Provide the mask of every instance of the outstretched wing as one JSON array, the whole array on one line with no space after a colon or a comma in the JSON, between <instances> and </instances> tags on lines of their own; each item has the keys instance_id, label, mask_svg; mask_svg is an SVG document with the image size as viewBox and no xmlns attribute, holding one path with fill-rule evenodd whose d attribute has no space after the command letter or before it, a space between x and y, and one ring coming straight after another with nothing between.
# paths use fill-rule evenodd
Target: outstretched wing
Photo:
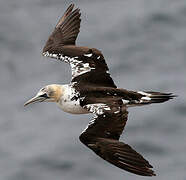
<instances>
[{"instance_id":1,"label":"outstretched wing","mask_svg":"<svg viewBox=\"0 0 186 180\"><path fill-rule=\"evenodd\" d=\"M43 49L43 55L49 57L57 59L65 62L71 64L72 74L72 82L87 83L102 86L112 87L116 87L113 81L108 72L108 68L104 58L102 54L99 50L92 48L75 46L75 42L79 32L81 19L80 18L80 10L78 9L73 10L75 4L71 4L67 9L57 24L54 30L50 36Z\"/></svg>"},{"instance_id":2,"label":"outstretched wing","mask_svg":"<svg viewBox=\"0 0 186 180\"><path fill-rule=\"evenodd\" d=\"M119 138L125 126L127 119L128 113L125 106L119 101L112 102L103 104L103 103L85 105L84 108L88 110L96 115L92 121L90 121L87 127L80 136L80 141L93 151L99 156L105 160L118 167L125 170L138 175L147 176L154 176L155 174L151 169L152 167L147 160L146 160L138 153L134 150L128 145L124 143L119 141Z\"/></svg>"},{"instance_id":3,"label":"outstretched wing","mask_svg":"<svg viewBox=\"0 0 186 180\"><path fill-rule=\"evenodd\" d=\"M43 52L58 53L56 52L61 53L61 47L65 45L75 45L75 42L79 32L81 19L80 18L80 9L75 9L73 12L74 4L71 4L67 9L64 14L58 22L53 32L52 33L49 37L48 41L47 41L43 50Z\"/></svg>"}]
</instances>

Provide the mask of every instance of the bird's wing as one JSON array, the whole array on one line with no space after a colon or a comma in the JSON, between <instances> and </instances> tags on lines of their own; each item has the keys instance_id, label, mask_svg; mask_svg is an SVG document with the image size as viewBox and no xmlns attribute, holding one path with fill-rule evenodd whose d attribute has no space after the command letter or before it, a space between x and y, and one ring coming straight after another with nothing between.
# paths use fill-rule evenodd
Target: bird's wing
<instances>
[{"instance_id":1,"label":"bird's wing","mask_svg":"<svg viewBox=\"0 0 186 180\"><path fill-rule=\"evenodd\" d=\"M125 170L138 175L147 176L151 176L155 175L151 169L152 167L147 160L146 160L138 153L127 144L119 141L119 138L125 126L127 120L128 114L125 106L119 101L107 103L88 104L83 107L96 115L93 120L90 121L87 127L80 136L80 141L93 151L99 156L105 160L118 167Z\"/></svg>"},{"instance_id":2,"label":"bird's wing","mask_svg":"<svg viewBox=\"0 0 186 180\"><path fill-rule=\"evenodd\" d=\"M55 52L56 54L57 52L60 53L60 50L62 46L67 45L75 45L75 42L79 32L81 19L80 18L80 9L76 8L78 9L73 10L74 6L74 4L71 4L67 9L64 14L60 19L55 27L54 31L52 33L47 41L43 50L43 52L49 51L47 52L51 53Z\"/></svg>"},{"instance_id":3,"label":"bird's wing","mask_svg":"<svg viewBox=\"0 0 186 180\"><path fill-rule=\"evenodd\" d=\"M108 68L104 58L102 54L99 50L92 48L75 46L75 42L79 32L81 19L80 18L80 10L78 9L73 10L74 6L75 5L71 4L57 24L54 30L50 36L43 49L43 55L49 57L57 59L65 62L70 64L72 71L72 82L86 83L102 86L112 87L116 87L113 81L108 72Z\"/></svg>"}]
</instances>

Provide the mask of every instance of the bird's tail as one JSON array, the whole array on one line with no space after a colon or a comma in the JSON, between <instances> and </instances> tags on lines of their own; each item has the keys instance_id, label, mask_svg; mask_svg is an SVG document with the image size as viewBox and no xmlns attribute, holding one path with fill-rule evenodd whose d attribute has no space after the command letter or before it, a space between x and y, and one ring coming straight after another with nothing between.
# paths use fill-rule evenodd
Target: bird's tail
<instances>
[{"instance_id":1,"label":"bird's tail","mask_svg":"<svg viewBox=\"0 0 186 180\"><path fill-rule=\"evenodd\" d=\"M171 93L166 93L156 92L148 91L142 92L144 91L138 91L138 93L142 95L141 99L140 100L140 104L145 104L158 103L162 103L169 100L175 98L173 97L177 97Z\"/></svg>"},{"instance_id":2,"label":"bird's tail","mask_svg":"<svg viewBox=\"0 0 186 180\"><path fill-rule=\"evenodd\" d=\"M139 99L132 102L130 102L132 103L128 105L131 106L137 106L150 104L155 103L162 103L174 98L175 97L177 96L175 95L174 95L171 93L163 93L159 92L147 91L138 91L137 94L141 95Z\"/></svg>"}]
</instances>

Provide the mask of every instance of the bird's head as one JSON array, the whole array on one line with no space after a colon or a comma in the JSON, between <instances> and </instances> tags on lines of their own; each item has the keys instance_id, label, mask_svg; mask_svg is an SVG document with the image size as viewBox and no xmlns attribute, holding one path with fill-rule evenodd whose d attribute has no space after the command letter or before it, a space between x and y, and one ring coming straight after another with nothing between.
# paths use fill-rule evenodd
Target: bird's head
<instances>
[{"instance_id":1,"label":"bird's head","mask_svg":"<svg viewBox=\"0 0 186 180\"><path fill-rule=\"evenodd\" d=\"M58 102L61 96L62 96L62 91L63 93L62 87L60 85L52 84L53 85L48 85L40 89L38 93L34 97L27 101L24 105L25 106L32 103L37 102Z\"/></svg>"}]
</instances>

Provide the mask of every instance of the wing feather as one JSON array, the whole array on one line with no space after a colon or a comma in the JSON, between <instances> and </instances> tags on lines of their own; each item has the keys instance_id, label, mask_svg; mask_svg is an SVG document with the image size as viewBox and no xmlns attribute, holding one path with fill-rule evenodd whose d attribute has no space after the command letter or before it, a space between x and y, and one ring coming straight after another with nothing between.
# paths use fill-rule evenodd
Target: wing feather
<instances>
[{"instance_id":1,"label":"wing feather","mask_svg":"<svg viewBox=\"0 0 186 180\"><path fill-rule=\"evenodd\" d=\"M81 23L80 15L81 17L80 9L73 10L75 4L71 4L67 9L64 14L60 19L57 24L54 30L47 41L43 49L43 55L63 61L68 63L71 65L72 73L72 82L77 82L82 84L86 83L97 85L97 86L116 87L113 81L108 72L108 68L104 58L102 54L99 50L92 48L75 46L75 42L79 33L80 29L80 21Z\"/></svg>"},{"instance_id":2,"label":"wing feather","mask_svg":"<svg viewBox=\"0 0 186 180\"><path fill-rule=\"evenodd\" d=\"M99 156L105 160L118 167L132 173L143 176L155 176L151 166L148 161L144 159L142 155L141 155L133 149L129 145L119 141L119 138L126 124L128 113L125 106L119 101L114 101L107 103L88 104L83 107L96 115L96 117L90 122L88 126L83 132L80 136L80 141L93 151Z\"/></svg>"},{"instance_id":3,"label":"wing feather","mask_svg":"<svg viewBox=\"0 0 186 180\"><path fill-rule=\"evenodd\" d=\"M75 45L75 42L77 37L80 30L80 21L81 23L80 15L81 17L80 9L76 8L73 12L74 4L71 4L67 9L64 14L60 19L57 24L54 30L47 41L43 49L43 53L44 53L48 52L49 54L54 53L61 53L57 50L63 46L68 45Z\"/></svg>"},{"instance_id":4,"label":"wing feather","mask_svg":"<svg viewBox=\"0 0 186 180\"><path fill-rule=\"evenodd\" d=\"M74 7L74 4L71 4L67 9L62 17L58 22L56 26L57 29L62 23L63 23L66 18L72 11Z\"/></svg>"}]
</instances>

